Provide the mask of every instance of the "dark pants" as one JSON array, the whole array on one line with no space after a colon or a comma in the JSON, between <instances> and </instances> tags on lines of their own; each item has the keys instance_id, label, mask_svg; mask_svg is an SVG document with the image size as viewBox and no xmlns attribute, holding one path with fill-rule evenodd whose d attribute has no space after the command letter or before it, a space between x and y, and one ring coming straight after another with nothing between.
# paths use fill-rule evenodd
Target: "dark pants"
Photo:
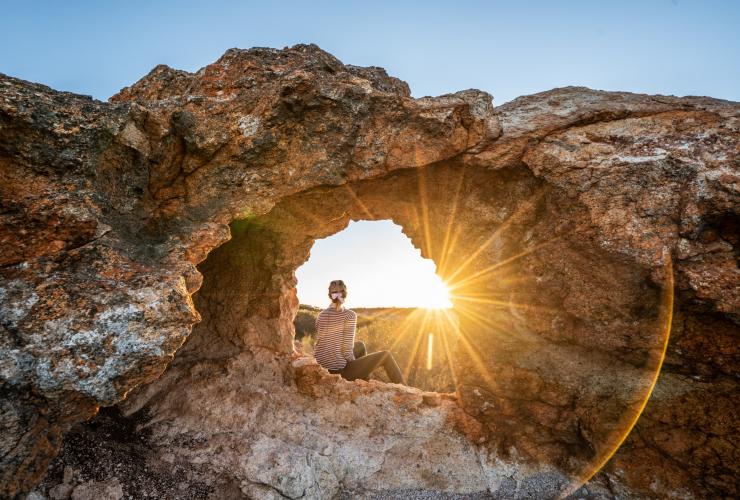
<instances>
[{"instance_id":1,"label":"dark pants","mask_svg":"<svg viewBox=\"0 0 740 500\"><path fill-rule=\"evenodd\" d=\"M369 376L378 366L382 365L391 381L395 383L406 385L401 371L398 365L390 351L385 350L367 354L366 347L363 341L355 341L353 349L355 360L349 361L343 369L333 370L327 370L333 374L339 374L344 378L348 380L354 380L358 377L368 381Z\"/></svg>"}]
</instances>

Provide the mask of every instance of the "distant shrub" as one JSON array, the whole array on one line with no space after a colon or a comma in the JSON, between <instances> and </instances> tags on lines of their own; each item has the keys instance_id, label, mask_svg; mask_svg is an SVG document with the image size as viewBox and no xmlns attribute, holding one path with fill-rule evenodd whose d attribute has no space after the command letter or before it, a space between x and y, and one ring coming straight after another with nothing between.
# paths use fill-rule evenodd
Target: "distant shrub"
<instances>
[{"instance_id":1,"label":"distant shrub","mask_svg":"<svg viewBox=\"0 0 740 500\"><path fill-rule=\"evenodd\" d=\"M315 325L315 321L318 314L319 310L310 309L302 305L299 309L294 320L295 332L295 340L301 340L305 336L315 337L316 332Z\"/></svg>"}]
</instances>

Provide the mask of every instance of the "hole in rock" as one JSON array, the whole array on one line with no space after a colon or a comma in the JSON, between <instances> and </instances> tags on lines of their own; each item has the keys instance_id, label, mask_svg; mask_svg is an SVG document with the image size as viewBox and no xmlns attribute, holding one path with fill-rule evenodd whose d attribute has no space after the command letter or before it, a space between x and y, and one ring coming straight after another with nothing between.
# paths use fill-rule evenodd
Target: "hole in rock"
<instances>
[{"instance_id":1,"label":"hole in rock","mask_svg":"<svg viewBox=\"0 0 740 500\"><path fill-rule=\"evenodd\" d=\"M457 348L459 328L446 285L436 273L436 266L432 260L423 258L399 225L389 220L379 221L351 221L346 229L314 243L309 260L296 271L297 289L300 306L295 322L297 351L314 356L317 338L316 319L321 310L331 308L331 300L328 295L329 282L340 278L347 286L347 296L342 306L357 313L355 341L363 343L368 354L388 349L400 367L407 385L430 391L455 392L451 353ZM369 374L369 378L391 382L381 365Z\"/></svg>"},{"instance_id":2,"label":"hole in rock","mask_svg":"<svg viewBox=\"0 0 740 500\"><path fill-rule=\"evenodd\" d=\"M225 405L250 407L246 394L265 394L292 383L288 369L295 347L296 323L301 324L297 272L326 238L340 238L349 224L396 224L423 258L434 262L437 276L448 286L453 309L441 309L438 314L454 313L457 325L433 340L433 358L443 351L447 357L432 362L450 367L439 380L422 378L428 339L427 326L407 321L413 312L395 319L392 313L359 314L358 337L367 336L369 350L384 349L370 327L386 320L391 351L402 361L412 385L443 391L454 390L467 417L464 435L501 456L545 470L555 467L568 479L586 479L610 457L642 410L663 358L670 306L655 275L630 255L605 249L587 207L537 178L522 164L491 170L444 162L421 169L399 169L382 178L314 188L282 198L267 214L244 213L230 224L232 239L212 251L198 267L204 281L192 299L202 318L159 381L134 390L124 405L127 415L146 407L153 421L164 422L192 414L201 423L233 411L198 402L210 393L227 395ZM325 293L330 280L345 279L350 297L360 296L362 286L339 273L328 272L316 286ZM455 343L444 344L448 332L455 329ZM382 379L386 373L376 368L375 375ZM403 291L409 284L392 283Z\"/></svg>"}]
</instances>

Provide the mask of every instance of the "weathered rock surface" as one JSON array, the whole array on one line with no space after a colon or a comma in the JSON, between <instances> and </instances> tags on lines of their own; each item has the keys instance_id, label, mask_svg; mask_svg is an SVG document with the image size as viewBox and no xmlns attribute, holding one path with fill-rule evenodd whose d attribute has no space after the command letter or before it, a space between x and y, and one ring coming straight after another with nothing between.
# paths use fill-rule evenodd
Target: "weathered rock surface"
<instances>
[{"instance_id":1,"label":"weathered rock surface","mask_svg":"<svg viewBox=\"0 0 740 500\"><path fill-rule=\"evenodd\" d=\"M379 68L345 65L313 44L282 49L230 49L217 61L193 74L161 66L105 103L0 74L0 344L1 496L13 496L32 489L41 480L66 431L104 406L117 405L150 436L149 461L197 468L199 480L227 485L232 493L257 498L401 495L414 491L508 497L549 497L577 488L607 461L639 415L662 359L666 331L672 329L662 370L644 413L614 456L579 493L594 496L737 496L739 288L737 257L738 245L740 104L711 98L655 96L567 87L524 97L494 108L489 94L473 89L437 97L411 98L408 86ZM443 395L376 381L347 382L293 351L293 319L298 308L294 271L308 259L312 242L342 230L351 219L394 219L455 290L454 307L461 319L453 355L458 391Z\"/></svg>"}]
</instances>

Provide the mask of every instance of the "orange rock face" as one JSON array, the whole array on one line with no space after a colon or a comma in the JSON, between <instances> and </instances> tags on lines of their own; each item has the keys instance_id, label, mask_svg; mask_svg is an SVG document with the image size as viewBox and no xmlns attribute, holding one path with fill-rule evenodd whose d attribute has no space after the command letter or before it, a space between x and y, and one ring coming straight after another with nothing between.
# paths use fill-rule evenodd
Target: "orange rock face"
<instances>
[{"instance_id":1,"label":"orange rock face","mask_svg":"<svg viewBox=\"0 0 740 500\"><path fill-rule=\"evenodd\" d=\"M104 103L0 74L0 394L2 497L29 491L41 480L66 431L104 406L118 405L126 415L146 415L154 456L196 464L204 475L228 473L246 496L329 497L341 492L398 494L409 489L488 494L501 497L552 496L579 488L583 494L693 497L736 496L738 421L738 224L739 104L705 97L653 96L567 87L520 98L495 108L488 93L472 89L437 97L411 98L408 86L379 68L345 65L313 44L282 49L230 49L217 61L193 74L160 66ZM395 220L452 288L460 326L453 329L456 393L438 394L376 381L348 382L293 352L293 319L298 308L295 271L308 258L312 244L358 220Z\"/></svg>"}]
</instances>

